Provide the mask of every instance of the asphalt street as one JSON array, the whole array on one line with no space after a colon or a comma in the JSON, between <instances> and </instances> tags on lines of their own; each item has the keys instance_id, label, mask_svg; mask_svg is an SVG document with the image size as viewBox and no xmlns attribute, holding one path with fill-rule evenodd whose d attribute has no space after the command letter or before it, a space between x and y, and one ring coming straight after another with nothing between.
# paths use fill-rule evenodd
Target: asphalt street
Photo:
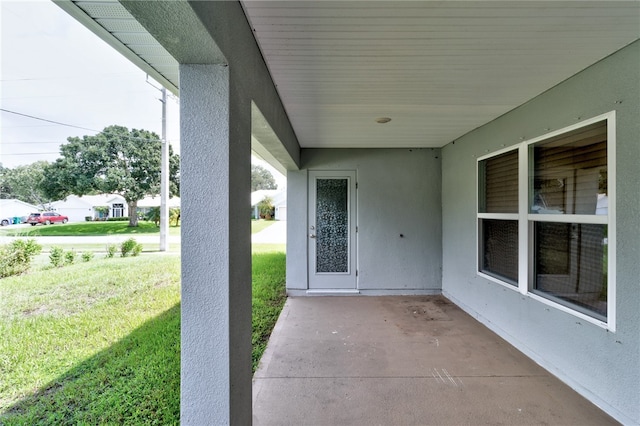
<instances>
[{"instance_id":1,"label":"asphalt street","mask_svg":"<svg viewBox=\"0 0 640 426\"><path fill-rule=\"evenodd\" d=\"M99 236L33 236L39 244L45 244L49 245L54 244L118 244L133 236L141 244L152 244L159 243L159 235L147 235L127 234L123 235ZM282 221L277 221L272 225L257 233L252 236L252 243L286 244L286 222ZM0 236L0 244L6 244L15 239L24 237ZM180 236L169 235L169 244L180 244L181 240ZM22 228L30 228L30 225L10 225L11 229Z\"/></svg>"}]
</instances>

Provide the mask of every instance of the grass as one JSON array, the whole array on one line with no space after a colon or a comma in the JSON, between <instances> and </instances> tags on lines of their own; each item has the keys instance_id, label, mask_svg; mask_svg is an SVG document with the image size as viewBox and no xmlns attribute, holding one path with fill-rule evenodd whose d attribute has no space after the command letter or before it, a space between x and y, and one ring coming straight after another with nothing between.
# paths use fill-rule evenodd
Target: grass
<instances>
[{"instance_id":1,"label":"grass","mask_svg":"<svg viewBox=\"0 0 640 426\"><path fill-rule=\"evenodd\" d=\"M177 421L179 393L179 256L158 255L134 258L95 259L90 262L57 269L43 269L24 276L6 278L0 281L3 296L0 308L0 374L3 378L0 385L0 412L6 412L5 418L0 417L0 424L98 424L125 418L130 420L151 415L164 425Z\"/></svg>"},{"instance_id":2,"label":"grass","mask_svg":"<svg viewBox=\"0 0 640 426\"><path fill-rule=\"evenodd\" d=\"M159 230L153 223L139 221L139 228L129 228L126 222L90 222L61 225L39 226L23 228L0 227L0 236L14 236L27 238L31 237L44 236L130 236L134 238L138 235L158 236L157 243L143 242L143 252L152 252L159 251ZM48 254L52 246L58 246L66 250L73 250L79 253L87 251L102 253L106 248L106 243L97 243L89 238L80 242L66 243L39 241L43 248L43 253L34 263L39 264L48 263ZM254 251L285 251L285 244L254 244ZM261 231L275 223L275 221L251 220L251 234ZM169 246L169 252L180 252L180 243L171 242ZM180 235L180 227L170 227L169 235Z\"/></svg>"},{"instance_id":3,"label":"grass","mask_svg":"<svg viewBox=\"0 0 640 426\"><path fill-rule=\"evenodd\" d=\"M274 326L286 299L285 280L286 261L285 252L271 252L253 253L252 259L252 372L256 370Z\"/></svg>"},{"instance_id":4,"label":"grass","mask_svg":"<svg viewBox=\"0 0 640 426\"><path fill-rule=\"evenodd\" d=\"M152 222L142 221L138 221L138 227L129 227L127 221L107 221L103 222L87 222L47 225L40 225L28 227L0 229L0 235L11 236L100 236L139 234L159 234L161 229ZM169 235L180 235L180 227L169 226Z\"/></svg>"},{"instance_id":5,"label":"grass","mask_svg":"<svg viewBox=\"0 0 640 426\"><path fill-rule=\"evenodd\" d=\"M87 222L50 225L40 225L28 227L15 228L7 227L0 228L0 235L9 236L22 236L26 237L33 236L103 236L137 234L147 235L148 234L159 234L160 230L153 222L141 221L138 222L138 227L129 227L126 221ZM252 234L260 231L275 223L275 221L257 220L251 220L251 230ZM180 227L169 226L169 235L180 235Z\"/></svg>"},{"instance_id":6,"label":"grass","mask_svg":"<svg viewBox=\"0 0 640 426\"><path fill-rule=\"evenodd\" d=\"M179 257L168 253L130 258L99 259L55 269L41 267L26 275L0 280L0 391L0 425L68 424L179 424L180 348ZM285 257L280 246L264 244L253 254L253 364L255 369L285 299L284 283Z\"/></svg>"}]
</instances>

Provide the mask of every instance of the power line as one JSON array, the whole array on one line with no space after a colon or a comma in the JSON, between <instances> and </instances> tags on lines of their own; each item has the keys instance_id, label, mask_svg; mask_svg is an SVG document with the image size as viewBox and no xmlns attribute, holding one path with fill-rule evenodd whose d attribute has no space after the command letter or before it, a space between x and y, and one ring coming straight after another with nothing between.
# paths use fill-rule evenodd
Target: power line
<instances>
[{"instance_id":1,"label":"power line","mask_svg":"<svg viewBox=\"0 0 640 426\"><path fill-rule=\"evenodd\" d=\"M1 143L0 141L0 146L11 145L21 145L40 144L63 144L59 141L30 141L12 142L8 142L2 141Z\"/></svg>"},{"instance_id":2,"label":"power line","mask_svg":"<svg viewBox=\"0 0 640 426\"><path fill-rule=\"evenodd\" d=\"M62 145L67 143L67 141L62 142L60 141L28 141L10 142L0 141L0 146L11 145L23 145L46 144L57 144ZM158 142L158 139L133 138L134 139L154 142ZM179 143L179 140L168 140L168 142L174 144ZM102 132L103 134L108 135L113 135L107 132Z\"/></svg>"},{"instance_id":3,"label":"power line","mask_svg":"<svg viewBox=\"0 0 640 426\"><path fill-rule=\"evenodd\" d=\"M64 94L38 95L30 96L8 96L0 97L0 100L10 100L35 99L57 99L61 98L68 99L93 99L96 93L70 95L68 92ZM148 94L148 91L136 90L128 90L126 93L127 96L138 94ZM117 102L117 99L112 101L112 103Z\"/></svg>"},{"instance_id":4,"label":"power line","mask_svg":"<svg viewBox=\"0 0 640 426\"><path fill-rule=\"evenodd\" d=\"M1 111L33 119L51 123L68 127L86 130L97 133L101 133L106 136L113 135L112 133L83 127L64 123L59 122L18 112L1 108L0 107L0 111ZM138 140L146 142L161 142L161 139L149 139L141 137L135 137L128 135L126 136L132 140ZM138 130L144 130L143 128Z\"/></svg>"},{"instance_id":5,"label":"power line","mask_svg":"<svg viewBox=\"0 0 640 426\"><path fill-rule=\"evenodd\" d=\"M68 127L80 129L98 133L100 132L99 130L91 129L74 125L59 122L38 117L9 110L2 108L0 108L0 112L1 111L21 116L27 117L33 119L51 123Z\"/></svg>"},{"instance_id":6,"label":"power line","mask_svg":"<svg viewBox=\"0 0 640 426\"><path fill-rule=\"evenodd\" d=\"M18 78L12 78L0 79L0 82L10 82L33 81L41 81L64 80L69 80L78 81L78 79L86 79L86 81L90 81L96 77L101 77L118 76L136 76L140 75L141 71L127 71L125 72L117 72L97 74L92 74L89 78L84 74L73 75L69 75L56 77L39 77L41 76Z\"/></svg>"},{"instance_id":7,"label":"power line","mask_svg":"<svg viewBox=\"0 0 640 426\"><path fill-rule=\"evenodd\" d=\"M2 156L12 156L31 155L58 155L61 153L57 152L39 152L35 153L3 153Z\"/></svg>"}]
</instances>

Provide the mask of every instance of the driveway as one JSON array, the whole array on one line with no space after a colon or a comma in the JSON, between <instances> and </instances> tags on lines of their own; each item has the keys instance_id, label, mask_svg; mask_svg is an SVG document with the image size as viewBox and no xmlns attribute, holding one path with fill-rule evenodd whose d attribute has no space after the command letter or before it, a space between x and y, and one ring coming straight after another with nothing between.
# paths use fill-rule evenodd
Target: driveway
<instances>
[{"instance_id":1,"label":"driveway","mask_svg":"<svg viewBox=\"0 0 640 426\"><path fill-rule=\"evenodd\" d=\"M259 243L282 244L286 244L286 221L275 221L274 223L263 230L257 233L252 235L252 243Z\"/></svg>"}]
</instances>

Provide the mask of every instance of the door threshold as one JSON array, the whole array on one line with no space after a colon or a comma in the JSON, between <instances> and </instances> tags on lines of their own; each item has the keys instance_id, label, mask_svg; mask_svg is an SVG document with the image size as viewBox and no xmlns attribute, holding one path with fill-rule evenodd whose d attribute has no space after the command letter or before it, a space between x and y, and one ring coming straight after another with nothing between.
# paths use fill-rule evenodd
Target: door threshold
<instances>
[{"instance_id":1,"label":"door threshold","mask_svg":"<svg viewBox=\"0 0 640 426\"><path fill-rule=\"evenodd\" d=\"M310 289L305 292L309 295L347 295L360 294L359 290L355 289Z\"/></svg>"}]
</instances>

